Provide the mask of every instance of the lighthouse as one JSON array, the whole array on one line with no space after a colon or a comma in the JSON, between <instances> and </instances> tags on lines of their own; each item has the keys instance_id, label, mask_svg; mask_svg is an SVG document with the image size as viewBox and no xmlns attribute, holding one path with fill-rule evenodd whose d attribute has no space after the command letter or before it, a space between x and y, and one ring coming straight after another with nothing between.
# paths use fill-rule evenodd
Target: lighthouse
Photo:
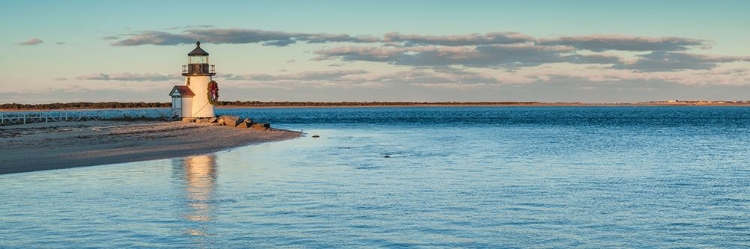
<instances>
[{"instance_id":1,"label":"lighthouse","mask_svg":"<svg viewBox=\"0 0 750 249\"><path fill-rule=\"evenodd\" d=\"M204 50L200 47L200 42L198 41L195 48L188 55L188 64L182 66L182 75L185 76L185 85L181 86L174 86L169 95L172 97L172 109L183 118L205 118L214 117L214 107L218 101L218 83L211 78L215 75L215 65L209 65L209 53Z\"/></svg>"}]
</instances>

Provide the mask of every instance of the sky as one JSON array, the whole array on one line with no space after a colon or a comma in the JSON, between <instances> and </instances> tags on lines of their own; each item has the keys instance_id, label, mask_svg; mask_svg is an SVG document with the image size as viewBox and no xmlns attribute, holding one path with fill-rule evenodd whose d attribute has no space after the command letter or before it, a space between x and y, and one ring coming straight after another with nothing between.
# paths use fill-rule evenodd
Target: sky
<instances>
[{"instance_id":1,"label":"sky","mask_svg":"<svg viewBox=\"0 0 750 249\"><path fill-rule=\"evenodd\" d=\"M379 0L375 1L166 1L4 1L0 14L1 43L7 50L0 58L0 103L32 103L117 101L122 102L168 102L171 87L184 84L181 68L198 39L210 56L210 63L215 65L222 101L523 101L608 103L671 100L750 100L750 1L642 1L638 0L618 1L499 1L402 1Z\"/></svg>"}]
</instances>

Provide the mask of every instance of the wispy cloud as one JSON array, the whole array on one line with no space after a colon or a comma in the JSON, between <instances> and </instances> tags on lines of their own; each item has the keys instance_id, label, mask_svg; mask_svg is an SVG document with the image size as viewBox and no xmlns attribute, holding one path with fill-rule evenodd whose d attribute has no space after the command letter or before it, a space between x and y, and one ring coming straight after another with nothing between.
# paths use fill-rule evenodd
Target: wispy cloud
<instances>
[{"instance_id":1,"label":"wispy cloud","mask_svg":"<svg viewBox=\"0 0 750 249\"><path fill-rule=\"evenodd\" d=\"M467 46L522 43L533 42L536 40L532 37L518 32L501 32L482 34L459 35L447 36L433 36L411 35L406 35L393 32L384 35L384 42L395 43L402 43L406 46L438 45L447 46Z\"/></svg>"},{"instance_id":2,"label":"wispy cloud","mask_svg":"<svg viewBox=\"0 0 750 249\"><path fill-rule=\"evenodd\" d=\"M215 26L211 25L197 25L195 26L189 25L185 26L176 26L168 28L165 29L168 30L181 30L199 28L212 28Z\"/></svg>"},{"instance_id":3,"label":"wispy cloud","mask_svg":"<svg viewBox=\"0 0 750 249\"><path fill-rule=\"evenodd\" d=\"M696 54L676 52L670 52L657 51L643 55L638 55L639 59L635 63L614 65L613 68L620 69L628 69L645 72L651 72L689 70L708 70L717 67L720 63L724 63L742 61L746 61L750 62L750 57L707 55Z\"/></svg>"},{"instance_id":4,"label":"wispy cloud","mask_svg":"<svg viewBox=\"0 0 750 249\"><path fill-rule=\"evenodd\" d=\"M457 68L423 68L389 73L375 73L364 70L344 70L314 71L285 74L257 74L235 75L231 74L223 75L217 78L230 81L241 81L252 84L256 88L275 88L293 85L318 88L325 87L363 87L367 88L382 87L390 85L415 86L459 84L463 86L478 85L496 85L504 83L497 78L480 73L467 71Z\"/></svg>"},{"instance_id":5,"label":"wispy cloud","mask_svg":"<svg viewBox=\"0 0 750 249\"><path fill-rule=\"evenodd\" d=\"M237 44L260 43L267 46L287 46L298 42L315 43L343 42L364 43L376 42L380 39L370 36L352 36L344 34L310 33L293 33L278 31L268 31L252 29L227 29L204 28L200 29L188 29L180 33L174 33L159 31L145 31L134 34L125 39L120 40L111 44L115 46L161 45L171 45L190 44L198 40L209 43L222 44Z\"/></svg>"},{"instance_id":6,"label":"wispy cloud","mask_svg":"<svg viewBox=\"0 0 750 249\"><path fill-rule=\"evenodd\" d=\"M384 62L397 65L445 67L455 65L484 68L513 68L535 66L548 63L558 63L565 62L583 64L610 64L619 62L621 58L611 55L584 55L574 54L574 49L566 46L540 46L525 43L523 44L501 45L485 45L469 47L463 46L428 46L406 47L370 47L348 46L319 50L314 52L317 56L313 60L323 60L340 59L344 61L365 61Z\"/></svg>"},{"instance_id":7,"label":"wispy cloud","mask_svg":"<svg viewBox=\"0 0 750 249\"><path fill-rule=\"evenodd\" d=\"M287 74L272 75L268 74L248 74L242 75L228 74L217 76L220 78L231 80L263 81L342 81L353 75L367 74L369 71L361 70L330 70L328 71L315 71Z\"/></svg>"},{"instance_id":8,"label":"wispy cloud","mask_svg":"<svg viewBox=\"0 0 750 249\"><path fill-rule=\"evenodd\" d=\"M453 87L457 86L470 87L477 85L496 85L504 83L504 82L494 77L475 72L471 72L459 69L451 68L436 68L434 69L415 69L407 71L401 71L390 74L385 74L372 76L362 79L368 81L372 81L391 84L402 84L422 86L445 86L450 85Z\"/></svg>"},{"instance_id":9,"label":"wispy cloud","mask_svg":"<svg viewBox=\"0 0 750 249\"><path fill-rule=\"evenodd\" d=\"M550 39L541 39L538 44L541 45L559 45L570 46L582 50L586 50L600 52L613 50L618 51L682 51L697 47L704 48L710 48L709 41L699 39L676 37L645 37L617 35L592 35L588 36L566 36Z\"/></svg>"},{"instance_id":10,"label":"wispy cloud","mask_svg":"<svg viewBox=\"0 0 750 249\"><path fill-rule=\"evenodd\" d=\"M182 35L159 31L146 31L136 34L138 35L133 35L126 39L120 40L111 45L118 46L134 46L150 44L153 45L172 45L187 44L195 42L196 38L189 37ZM114 39L120 39L118 37Z\"/></svg>"},{"instance_id":11,"label":"wispy cloud","mask_svg":"<svg viewBox=\"0 0 750 249\"><path fill-rule=\"evenodd\" d=\"M24 46L33 46L38 45L44 42L42 40L37 38L34 38L27 41L19 43L19 45Z\"/></svg>"},{"instance_id":12,"label":"wispy cloud","mask_svg":"<svg viewBox=\"0 0 750 249\"><path fill-rule=\"evenodd\" d=\"M69 80L65 77L57 77L59 78L54 78L54 80L59 81L64 81Z\"/></svg>"},{"instance_id":13,"label":"wispy cloud","mask_svg":"<svg viewBox=\"0 0 750 249\"><path fill-rule=\"evenodd\" d=\"M113 81L134 81L138 82L149 81L158 81L177 80L182 79L182 76L174 74L175 75L169 75L154 73L147 73L143 74L135 73L129 73L125 72L123 73L116 73L112 74L96 73L78 76L77 75L76 79L81 80L90 80Z\"/></svg>"}]
</instances>

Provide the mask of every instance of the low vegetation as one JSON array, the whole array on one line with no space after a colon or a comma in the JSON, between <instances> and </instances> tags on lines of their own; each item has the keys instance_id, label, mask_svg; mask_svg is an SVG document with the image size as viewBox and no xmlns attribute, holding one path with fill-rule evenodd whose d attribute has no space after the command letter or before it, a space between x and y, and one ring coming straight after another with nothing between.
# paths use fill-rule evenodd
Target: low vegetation
<instances>
[{"instance_id":1,"label":"low vegetation","mask_svg":"<svg viewBox=\"0 0 750 249\"><path fill-rule=\"evenodd\" d=\"M217 106L236 107L316 107L351 106L349 107L360 106L400 106L431 105L437 106L446 105L529 105L538 104L538 102L272 102L250 101L219 101ZM70 109L112 109L135 108L167 108L171 107L171 102L74 102L70 103L29 104L10 103L8 104L0 104L0 109L7 110L47 110Z\"/></svg>"},{"instance_id":2,"label":"low vegetation","mask_svg":"<svg viewBox=\"0 0 750 249\"><path fill-rule=\"evenodd\" d=\"M597 103L563 102L454 102L291 102L287 101L279 102L245 101L218 101L216 106L223 107L355 107L378 106L459 106L457 105L470 106L535 105L547 106L546 105L554 106L559 105L563 106L594 105L645 105L670 106L693 105L750 105L750 101L691 101L658 101L627 103ZM171 102L74 102L70 103L30 104L20 104L16 103L4 104L0 104L0 110L47 110L70 109L113 109L136 108L167 108L171 107Z\"/></svg>"},{"instance_id":3,"label":"low vegetation","mask_svg":"<svg viewBox=\"0 0 750 249\"><path fill-rule=\"evenodd\" d=\"M420 105L418 106L427 105L439 106L448 105L531 105L539 103L537 102L272 102L250 101L220 101L219 106L244 107L325 107L348 106L352 107L357 106L411 106Z\"/></svg>"}]
</instances>

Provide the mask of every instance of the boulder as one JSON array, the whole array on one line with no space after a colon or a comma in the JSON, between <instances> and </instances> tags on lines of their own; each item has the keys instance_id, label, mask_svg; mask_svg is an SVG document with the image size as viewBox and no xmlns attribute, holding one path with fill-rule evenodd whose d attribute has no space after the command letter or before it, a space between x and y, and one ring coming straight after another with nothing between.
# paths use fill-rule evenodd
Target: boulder
<instances>
[{"instance_id":1,"label":"boulder","mask_svg":"<svg viewBox=\"0 0 750 249\"><path fill-rule=\"evenodd\" d=\"M219 119L223 120L224 125L232 127L236 127L240 122L240 118L238 116L224 115L226 116L221 116Z\"/></svg>"},{"instance_id":2,"label":"boulder","mask_svg":"<svg viewBox=\"0 0 750 249\"><path fill-rule=\"evenodd\" d=\"M257 124L252 124L250 128L253 130L257 130L264 131L268 130L270 126L271 125L267 124L255 123Z\"/></svg>"},{"instance_id":3,"label":"boulder","mask_svg":"<svg viewBox=\"0 0 750 249\"><path fill-rule=\"evenodd\" d=\"M210 123L216 123L218 119L215 117L211 118L207 121Z\"/></svg>"},{"instance_id":4,"label":"boulder","mask_svg":"<svg viewBox=\"0 0 750 249\"><path fill-rule=\"evenodd\" d=\"M248 128L252 125L249 123L245 122L241 122L235 127L240 128Z\"/></svg>"},{"instance_id":5,"label":"boulder","mask_svg":"<svg viewBox=\"0 0 750 249\"><path fill-rule=\"evenodd\" d=\"M193 118L182 118L182 122L188 123L192 122L195 122L195 119Z\"/></svg>"},{"instance_id":6,"label":"boulder","mask_svg":"<svg viewBox=\"0 0 750 249\"><path fill-rule=\"evenodd\" d=\"M251 119L247 118L246 119L245 117L244 122L251 124L253 124L253 121Z\"/></svg>"}]
</instances>

